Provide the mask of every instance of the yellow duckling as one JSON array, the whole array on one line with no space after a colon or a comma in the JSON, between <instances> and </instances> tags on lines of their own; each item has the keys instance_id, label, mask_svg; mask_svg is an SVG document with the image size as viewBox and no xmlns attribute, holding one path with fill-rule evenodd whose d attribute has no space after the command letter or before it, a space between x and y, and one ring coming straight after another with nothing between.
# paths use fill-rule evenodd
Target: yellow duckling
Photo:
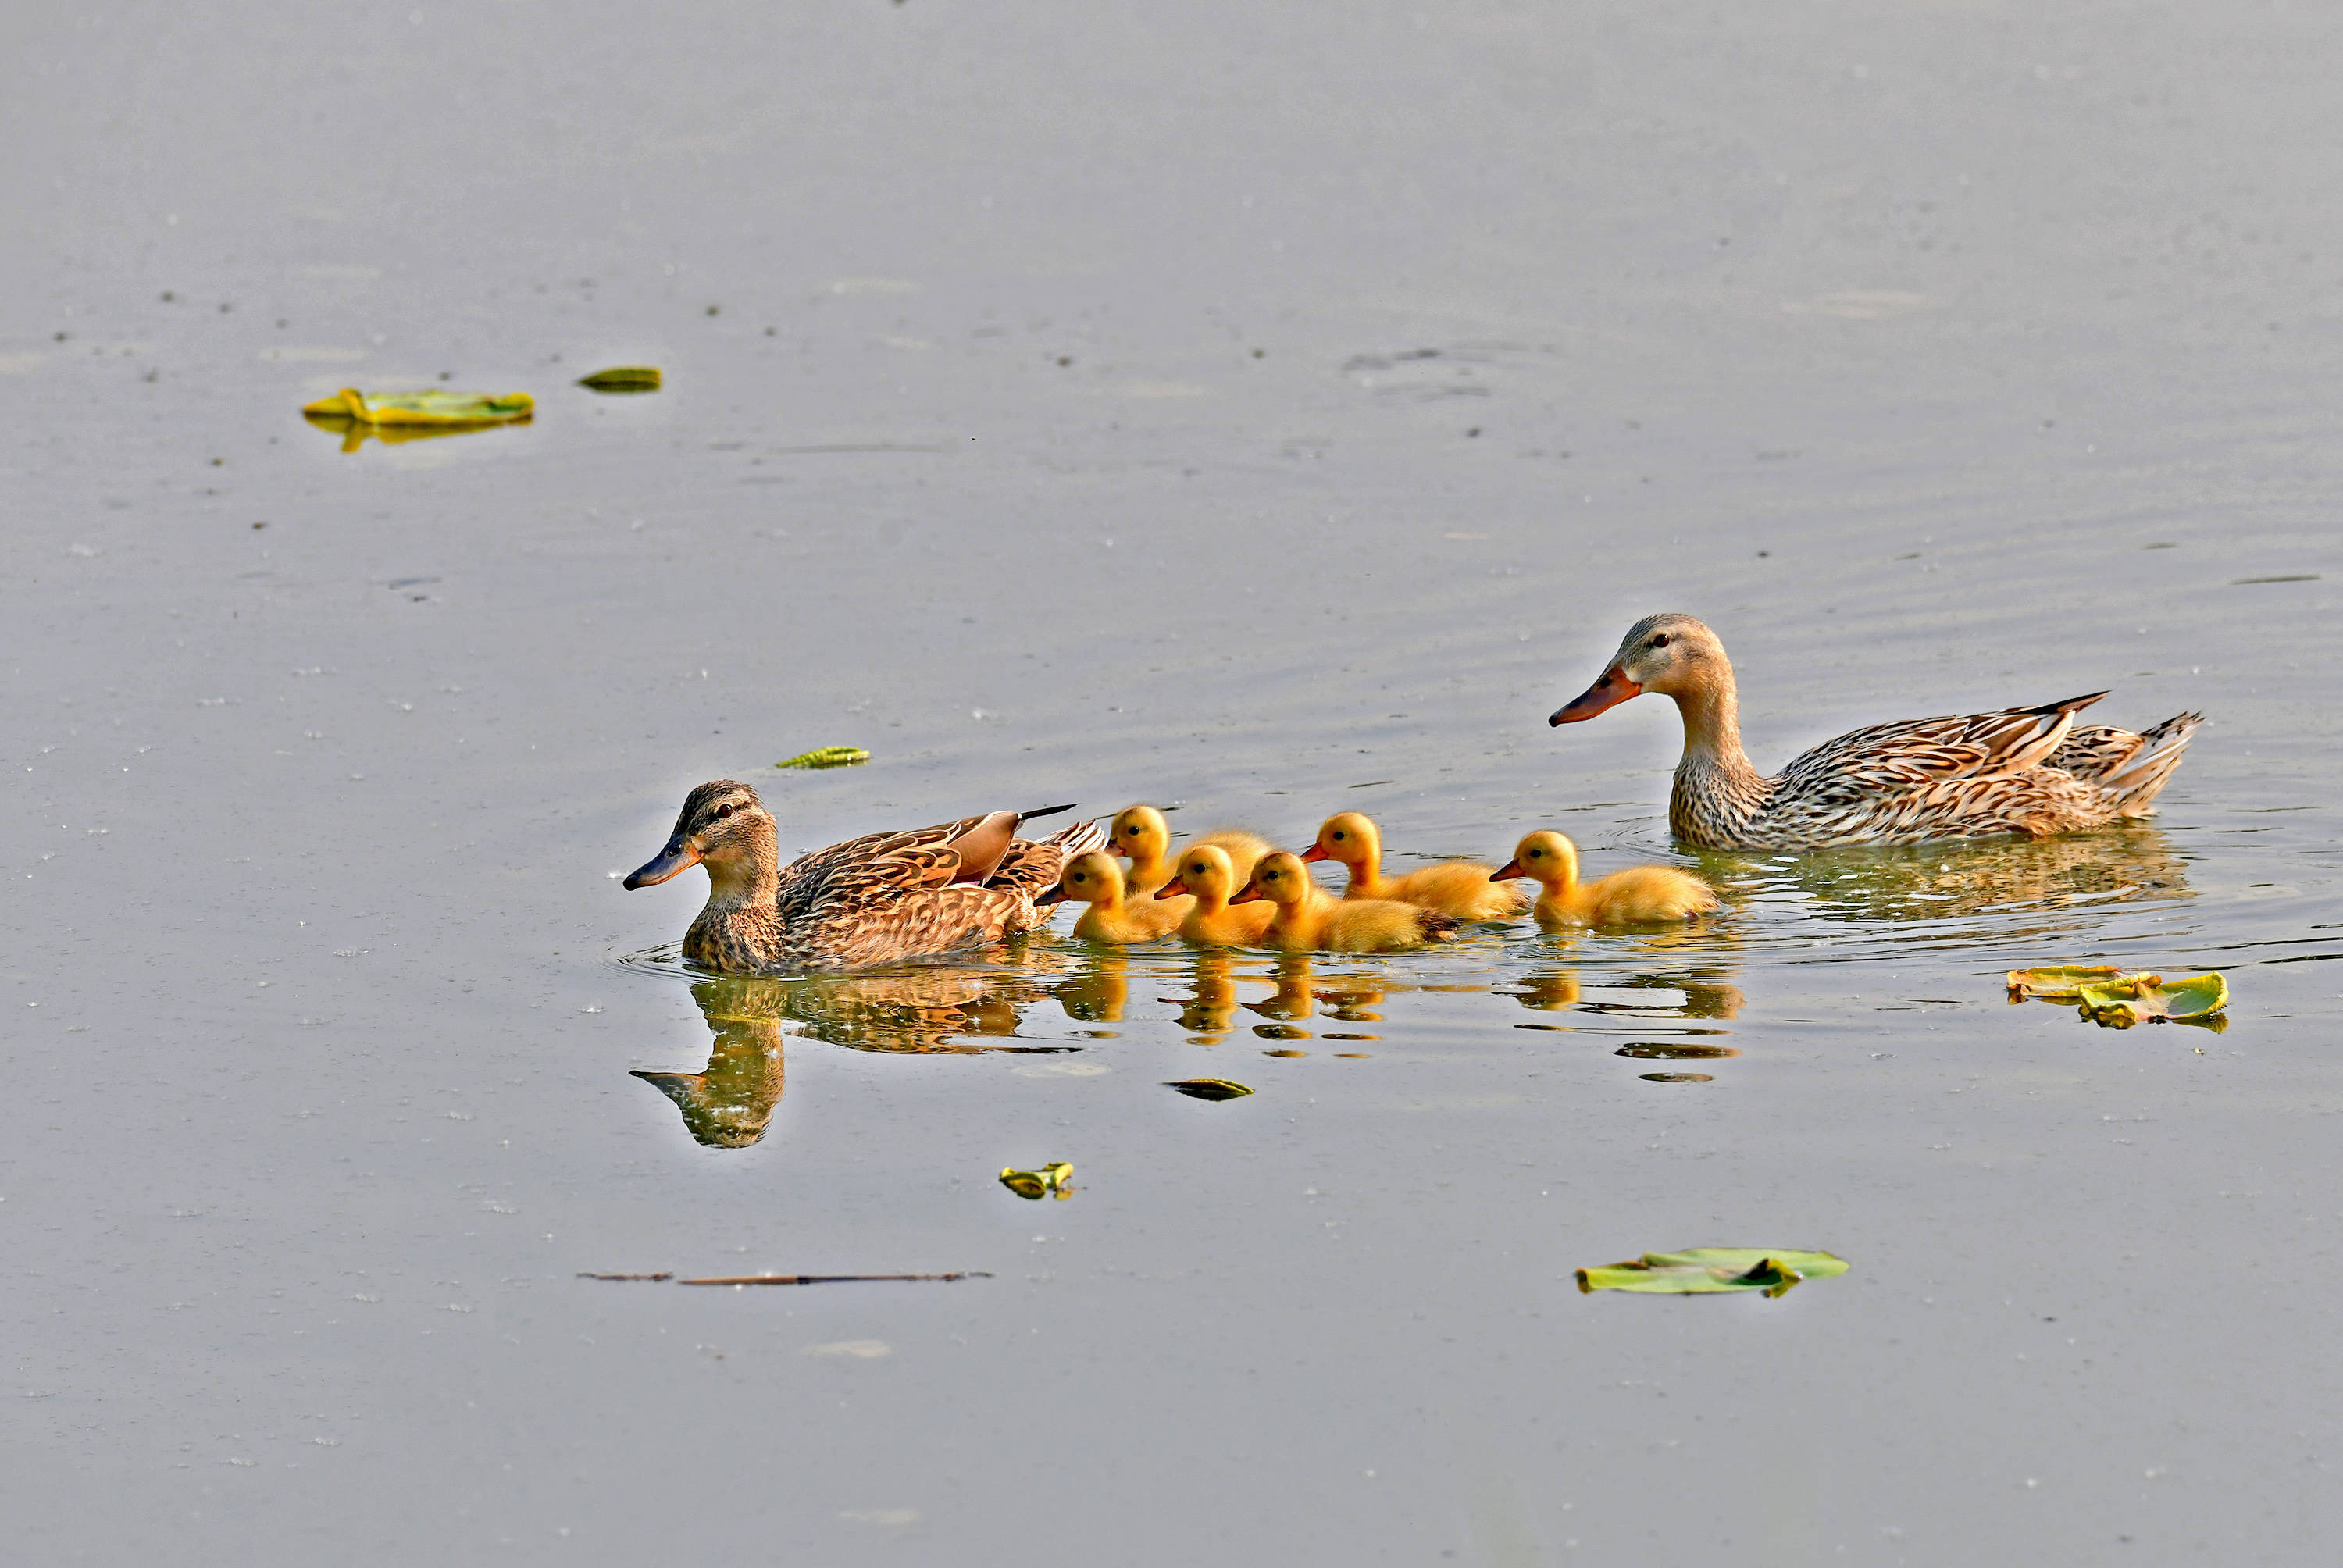
<instances>
[{"instance_id":1,"label":"yellow duckling","mask_svg":"<svg viewBox=\"0 0 2343 1568\"><path fill-rule=\"evenodd\" d=\"M1178 859L1175 876L1153 895L1159 901L1190 894L1195 901L1179 925L1179 934L1188 941L1201 944L1258 945L1275 913L1274 907L1262 902L1232 907L1232 897L1240 888L1229 852L1217 845L1204 845L1185 849Z\"/></svg>"},{"instance_id":2,"label":"yellow duckling","mask_svg":"<svg viewBox=\"0 0 2343 1568\"><path fill-rule=\"evenodd\" d=\"M1544 887L1534 907L1535 917L1544 924L1619 925L1681 920L1720 908L1720 902L1705 880L1676 868L1655 865L1632 867L1583 885L1578 880L1578 853L1573 841L1559 832L1542 829L1521 839L1513 860L1492 875L1496 879L1532 878Z\"/></svg>"},{"instance_id":3,"label":"yellow duckling","mask_svg":"<svg viewBox=\"0 0 2343 1568\"><path fill-rule=\"evenodd\" d=\"M1109 835L1108 853L1128 858L1132 863L1123 879L1129 899L1149 899L1175 875L1170 830L1162 812L1149 805L1136 804L1117 814ZM1228 851L1238 887L1250 876L1253 867L1272 847L1259 836L1239 829L1221 829L1200 837L1192 847L1215 846Z\"/></svg>"},{"instance_id":4,"label":"yellow duckling","mask_svg":"<svg viewBox=\"0 0 2343 1568\"><path fill-rule=\"evenodd\" d=\"M1464 920L1491 920L1514 918L1528 909L1527 894L1492 876L1490 868L1473 861L1454 860L1429 866L1397 878L1383 878L1380 872L1381 844L1379 829L1365 814L1350 810L1329 818L1322 826L1314 844L1298 857L1304 861L1332 859L1345 865L1350 875L1343 900L1385 900L1414 904Z\"/></svg>"},{"instance_id":5,"label":"yellow duckling","mask_svg":"<svg viewBox=\"0 0 2343 1568\"><path fill-rule=\"evenodd\" d=\"M1293 951L1381 952L1413 949L1457 933L1461 923L1454 918L1415 904L1375 899L1337 900L1316 887L1300 857L1281 850L1263 857L1245 889L1231 901L1242 907L1264 900L1276 911L1262 940L1265 945Z\"/></svg>"},{"instance_id":6,"label":"yellow duckling","mask_svg":"<svg viewBox=\"0 0 2343 1568\"><path fill-rule=\"evenodd\" d=\"M1108 852L1094 850L1079 855L1067 866L1057 887L1036 903L1076 900L1089 905L1073 928L1073 936L1085 940L1119 944L1142 942L1172 934L1194 905L1194 899L1140 899L1127 896L1122 869Z\"/></svg>"}]
</instances>

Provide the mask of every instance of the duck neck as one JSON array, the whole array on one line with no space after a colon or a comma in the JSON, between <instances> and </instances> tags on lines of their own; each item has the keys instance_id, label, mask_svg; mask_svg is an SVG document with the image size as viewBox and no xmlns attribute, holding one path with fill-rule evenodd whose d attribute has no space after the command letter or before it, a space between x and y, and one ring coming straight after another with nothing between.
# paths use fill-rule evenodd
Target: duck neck
<instances>
[{"instance_id":1,"label":"duck neck","mask_svg":"<svg viewBox=\"0 0 2343 1568\"><path fill-rule=\"evenodd\" d=\"M1557 897L1567 898L1578 886L1580 875L1578 857L1574 846L1565 841L1557 851L1558 875L1545 884L1549 892Z\"/></svg>"},{"instance_id":2,"label":"duck neck","mask_svg":"<svg viewBox=\"0 0 2343 1568\"><path fill-rule=\"evenodd\" d=\"M1679 771L1716 771L1736 779L1758 778L1743 748L1738 723L1737 690L1729 666L1718 678L1671 695L1678 707L1684 731L1684 751Z\"/></svg>"},{"instance_id":3,"label":"duck neck","mask_svg":"<svg viewBox=\"0 0 2343 1568\"><path fill-rule=\"evenodd\" d=\"M782 924L778 910L778 860L771 829L768 827L749 842L702 861L709 879L709 897L687 936L686 955L728 969L752 968L782 937Z\"/></svg>"}]
</instances>

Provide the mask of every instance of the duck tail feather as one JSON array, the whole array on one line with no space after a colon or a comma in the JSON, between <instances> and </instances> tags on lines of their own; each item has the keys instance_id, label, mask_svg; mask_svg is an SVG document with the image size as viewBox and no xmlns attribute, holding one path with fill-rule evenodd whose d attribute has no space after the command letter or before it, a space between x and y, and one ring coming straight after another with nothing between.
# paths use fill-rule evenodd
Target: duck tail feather
<instances>
[{"instance_id":1,"label":"duck tail feather","mask_svg":"<svg viewBox=\"0 0 2343 1568\"><path fill-rule=\"evenodd\" d=\"M1017 822L1021 826L1027 821L1074 809L1077 802L1053 806L1022 811L1017 814Z\"/></svg>"}]
</instances>

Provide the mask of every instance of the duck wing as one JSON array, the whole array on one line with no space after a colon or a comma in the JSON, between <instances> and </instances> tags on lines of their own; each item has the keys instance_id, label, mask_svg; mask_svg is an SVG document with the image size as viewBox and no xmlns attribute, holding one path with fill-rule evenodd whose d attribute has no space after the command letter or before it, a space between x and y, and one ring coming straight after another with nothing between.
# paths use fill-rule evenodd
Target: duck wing
<instances>
[{"instance_id":1,"label":"duck wing","mask_svg":"<svg viewBox=\"0 0 2343 1568\"><path fill-rule=\"evenodd\" d=\"M1074 824L1044 840L1013 839L983 885L989 889L1007 890L1021 895L1029 901L1045 893L1057 884L1067 864L1078 855L1105 847L1108 834L1098 819Z\"/></svg>"},{"instance_id":2,"label":"duck wing","mask_svg":"<svg viewBox=\"0 0 2343 1568\"><path fill-rule=\"evenodd\" d=\"M1841 736L1795 759L1780 776L1778 793L1820 802L1836 799L1873 798L1961 780L2004 778L2031 769L2056 754L2072 729L2075 713L2107 695L2098 692L2049 705L1875 725Z\"/></svg>"},{"instance_id":3,"label":"duck wing","mask_svg":"<svg viewBox=\"0 0 2343 1568\"><path fill-rule=\"evenodd\" d=\"M952 844L986 824L990 817L978 816L912 829L875 832L810 852L784 867L778 875L777 905L785 920L800 920L830 894L833 882L843 878L846 885L902 888L948 885L959 874L963 859Z\"/></svg>"}]
</instances>

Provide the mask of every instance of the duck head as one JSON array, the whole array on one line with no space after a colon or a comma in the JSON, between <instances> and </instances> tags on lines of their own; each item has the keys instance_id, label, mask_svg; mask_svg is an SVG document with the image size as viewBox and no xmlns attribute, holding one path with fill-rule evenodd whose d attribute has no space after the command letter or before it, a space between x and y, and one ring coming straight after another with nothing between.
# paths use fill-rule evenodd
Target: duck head
<instances>
[{"instance_id":1,"label":"duck head","mask_svg":"<svg viewBox=\"0 0 2343 1568\"><path fill-rule=\"evenodd\" d=\"M628 890L663 883L696 863L707 866L713 892L719 896L735 889L745 891L761 873L771 873L777 840L774 824L750 785L728 779L700 784L689 793L670 838L660 853L625 879L622 886Z\"/></svg>"},{"instance_id":2,"label":"duck head","mask_svg":"<svg viewBox=\"0 0 2343 1568\"><path fill-rule=\"evenodd\" d=\"M1380 836L1378 828L1363 812L1345 811L1326 819L1312 846L1300 853L1298 859L1306 862L1332 859L1349 867L1373 865L1380 859Z\"/></svg>"},{"instance_id":3,"label":"duck head","mask_svg":"<svg viewBox=\"0 0 2343 1568\"><path fill-rule=\"evenodd\" d=\"M1165 817L1157 808L1137 803L1118 813L1111 825L1107 853L1130 859L1136 867L1158 863L1168 854L1171 838Z\"/></svg>"},{"instance_id":4,"label":"duck head","mask_svg":"<svg viewBox=\"0 0 2343 1568\"><path fill-rule=\"evenodd\" d=\"M1092 850L1075 857L1066 867L1057 886L1035 900L1037 905L1051 905L1068 900L1096 906L1118 906L1124 896L1125 886L1121 869L1107 851Z\"/></svg>"},{"instance_id":5,"label":"duck head","mask_svg":"<svg viewBox=\"0 0 2343 1568\"><path fill-rule=\"evenodd\" d=\"M1274 851L1260 859L1247 886L1229 900L1232 904L1265 900L1281 906L1290 906L1306 899L1313 885L1301 857L1285 851Z\"/></svg>"},{"instance_id":6,"label":"duck head","mask_svg":"<svg viewBox=\"0 0 2343 1568\"><path fill-rule=\"evenodd\" d=\"M1539 830L1521 839L1513 859L1492 874L1491 880L1495 881L1528 877L1548 887L1571 887L1577 880L1578 859L1574 844L1565 836L1554 830Z\"/></svg>"},{"instance_id":7,"label":"duck head","mask_svg":"<svg viewBox=\"0 0 2343 1568\"><path fill-rule=\"evenodd\" d=\"M1195 896L1202 906L1212 910L1226 903L1233 891L1233 863L1224 849L1210 845L1193 848L1182 854L1174 877L1153 895L1161 900L1184 894Z\"/></svg>"},{"instance_id":8,"label":"duck head","mask_svg":"<svg viewBox=\"0 0 2343 1568\"><path fill-rule=\"evenodd\" d=\"M1643 692L1659 692L1680 699L1714 686L1730 669L1720 640L1703 622L1682 614L1662 614L1644 618L1627 632L1608 667L1592 687L1549 717L1553 726L1586 720Z\"/></svg>"}]
</instances>

